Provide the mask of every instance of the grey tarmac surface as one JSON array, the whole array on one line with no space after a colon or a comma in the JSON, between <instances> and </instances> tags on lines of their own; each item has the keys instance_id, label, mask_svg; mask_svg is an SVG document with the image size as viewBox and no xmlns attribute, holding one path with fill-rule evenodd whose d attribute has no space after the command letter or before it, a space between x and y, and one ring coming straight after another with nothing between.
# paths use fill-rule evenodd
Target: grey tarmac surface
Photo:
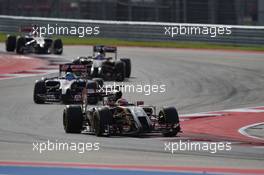
<instances>
[{"instance_id":1,"label":"grey tarmac surface","mask_svg":"<svg viewBox=\"0 0 264 175\"><path fill-rule=\"evenodd\" d=\"M234 143L231 151L224 151L214 154L200 151L178 152L172 154L164 151L164 143L168 141L178 141L185 136L173 138L164 138L158 135L143 138L125 137L113 137L107 138L84 134L65 134L62 125L62 113L64 106L59 104L53 104L37 105L33 103L32 97L34 81L40 78L40 76L26 78L5 80L0 80L0 160L21 161L74 162L100 164L107 164L179 166L225 167L246 168L264 168L264 147L245 146ZM246 107L264 106L264 53L246 52L201 50L172 49L125 47L119 47L118 51L119 57L130 57L132 61L132 77L125 83L142 84L166 84L166 93L154 93L150 95L144 95L144 93L125 93L124 96L132 101L144 100L146 104L151 104L159 106L169 105L176 106L180 114L184 114L219 110ZM55 142L69 142L100 143L100 150L87 152L82 154L72 151L46 151L42 153L33 150L32 142L45 142L49 140ZM91 55L91 46L65 46L63 55L58 59L69 60L79 55ZM3 44L0 44L0 51L4 51Z\"/></svg>"},{"instance_id":2,"label":"grey tarmac surface","mask_svg":"<svg viewBox=\"0 0 264 175\"><path fill-rule=\"evenodd\" d=\"M264 140L264 124L260 124L262 125L257 125L249 128L244 131L251 136L259 138L263 140Z\"/></svg>"}]
</instances>

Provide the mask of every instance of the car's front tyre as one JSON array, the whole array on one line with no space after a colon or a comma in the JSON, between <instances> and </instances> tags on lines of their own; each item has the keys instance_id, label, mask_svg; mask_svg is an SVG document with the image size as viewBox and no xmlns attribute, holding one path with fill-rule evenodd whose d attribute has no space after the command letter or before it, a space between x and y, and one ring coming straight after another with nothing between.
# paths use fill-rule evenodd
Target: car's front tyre
<instances>
[{"instance_id":1,"label":"car's front tyre","mask_svg":"<svg viewBox=\"0 0 264 175\"><path fill-rule=\"evenodd\" d=\"M16 53L19 54L23 54L24 53L24 49L26 42L26 41L25 37L18 37L17 42Z\"/></svg>"},{"instance_id":2,"label":"car's front tyre","mask_svg":"<svg viewBox=\"0 0 264 175\"><path fill-rule=\"evenodd\" d=\"M128 58L121 58L120 60L125 63L125 69L126 71L125 76L127 78L129 78L131 74L131 60Z\"/></svg>"},{"instance_id":3,"label":"car's front tyre","mask_svg":"<svg viewBox=\"0 0 264 175\"><path fill-rule=\"evenodd\" d=\"M83 128L83 117L82 110L80 106L66 106L66 107L63 112L63 123L64 129L66 133L81 133L81 132Z\"/></svg>"},{"instance_id":4,"label":"car's front tyre","mask_svg":"<svg viewBox=\"0 0 264 175\"><path fill-rule=\"evenodd\" d=\"M109 136L110 134L109 128L111 124L112 126L113 120L113 116L110 110L106 107L101 107L103 108L100 108L96 111L94 112L93 119L94 121L93 122L95 134L97 136L101 136L105 134ZM104 132L108 130L108 133L106 133Z\"/></svg>"},{"instance_id":5,"label":"car's front tyre","mask_svg":"<svg viewBox=\"0 0 264 175\"><path fill-rule=\"evenodd\" d=\"M37 104L41 104L45 103L45 99L44 97L46 93L46 90L45 81L44 81L40 80L42 81L37 81L34 86L33 97L34 102Z\"/></svg>"},{"instance_id":6,"label":"car's front tyre","mask_svg":"<svg viewBox=\"0 0 264 175\"><path fill-rule=\"evenodd\" d=\"M173 137L177 135L177 133L181 131L180 125L179 122L179 118L178 113L175 107L164 107L159 113L158 119L159 117L159 123L165 125L169 126L162 130L162 135L166 137Z\"/></svg>"},{"instance_id":7,"label":"car's front tyre","mask_svg":"<svg viewBox=\"0 0 264 175\"><path fill-rule=\"evenodd\" d=\"M6 45L6 50L7 52L11 52L15 51L16 47L16 36L12 35L8 35L5 43Z\"/></svg>"},{"instance_id":8,"label":"car's front tyre","mask_svg":"<svg viewBox=\"0 0 264 175\"><path fill-rule=\"evenodd\" d=\"M56 39L55 41L54 39L53 48L53 53L59 55L61 55L63 52L63 44L61 39Z\"/></svg>"},{"instance_id":9,"label":"car's front tyre","mask_svg":"<svg viewBox=\"0 0 264 175\"><path fill-rule=\"evenodd\" d=\"M125 80L126 74L125 63L121 61L116 61L115 64L115 73L116 81L119 81L120 82Z\"/></svg>"}]
</instances>

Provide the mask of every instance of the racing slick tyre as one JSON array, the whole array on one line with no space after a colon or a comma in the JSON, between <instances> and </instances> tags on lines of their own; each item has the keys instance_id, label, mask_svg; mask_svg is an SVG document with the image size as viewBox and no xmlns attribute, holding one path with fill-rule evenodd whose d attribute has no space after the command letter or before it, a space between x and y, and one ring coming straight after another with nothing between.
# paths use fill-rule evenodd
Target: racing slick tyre
<instances>
[{"instance_id":1,"label":"racing slick tyre","mask_svg":"<svg viewBox=\"0 0 264 175\"><path fill-rule=\"evenodd\" d=\"M126 72L125 65L125 63L121 61L116 61L115 64L115 75L116 81L120 81L118 82L124 81Z\"/></svg>"},{"instance_id":2,"label":"racing slick tyre","mask_svg":"<svg viewBox=\"0 0 264 175\"><path fill-rule=\"evenodd\" d=\"M63 51L63 44L61 39L56 39L55 41L54 39L53 48L53 53L59 55L61 55Z\"/></svg>"},{"instance_id":3,"label":"racing slick tyre","mask_svg":"<svg viewBox=\"0 0 264 175\"><path fill-rule=\"evenodd\" d=\"M26 43L26 39L23 37L19 37L17 40L16 53L19 54L23 54L24 52L24 48Z\"/></svg>"},{"instance_id":4,"label":"racing slick tyre","mask_svg":"<svg viewBox=\"0 0 264 175\"><path fill-rule=\"evenodd\" d=\"M101 66L101 71L99 73L99 77L102 78L104 78L102 79L107 81L109 80L112 80L113 77L115 72L111 71L115 68L115 62L105 61L104 61ZM110 73L111 75L109 78Z\"/></svg>"},{"instance_id":5,"label":"racing slick tyre","mask_svg":"<svg viewBox=\"0 0 264 175\"><path fill-rule=\"evenodd\" d=\"M121 58L120 60L125 63L125 69L126 71L125 76L127 78L129 78L131 74L131 60L128 58Z\"/></svg>"},{"instance_id":6,"label":"racing slick tyre","mask_svg":"<svg viewBox=\"0 0 264 175\"><path fill-rule=\"evenodd\" d=\"M46 90L45 81L38 81L35 83L33 95L33 99L36 104L41 104L45 103L45 99L44 97L46 93ZM42 94L42 98L41 96Z\"/></svg>"},{"instance_id":7,"label":"racing slick tyre","mask_svg":"<svg viewBox=\"0 0 264 175\"><path fill-rule=\"evenodd\" d=\"M106 107L101 107L103 108L100 108L96 111L94 113L94 128L95 134L96 136L100 136L105 135L110 136L110 132L109 128L113 123L113 116L110 110ZM106 129L109 132L105 133Z\"/></svg>"},{"instance_id":8,"label":"racing slick tyre","mask_svg":"<svg viewBox=\"0 0 264 175\"><path fill-rule=\"evenodd\" d=\"M13 52L15 50L16 46L16 36L10 35L8 35L6 41L5 45L6 43L6 51L9 52Z\"/></svg>"},{"instance_id":9,"label":"racing slick tyre","mask_svg":"<svg viewBox=\"0 0 264 175\"><path fill-rule=\"evenodd\" d=\"M83 128L83 117L82 110L80 106L66 106L66 107L63 112L63 123L64 129L66 133L81 133L81 132Z\"/></svg>"},{"instance_id":10,"label":"racing slick tyre","mask_svg":"<svg viewBox=\"0 0 264 175\"><path fill-rule=\"evenodd\" d=\"M176 136L178 132L180 132L179 118L178 113L175 107L164 107L159 113L159 121L161 124L165 124L171 127L165 129L162 131L162 135L166 137L171 137Z\"/></svg>"}]
</instances>

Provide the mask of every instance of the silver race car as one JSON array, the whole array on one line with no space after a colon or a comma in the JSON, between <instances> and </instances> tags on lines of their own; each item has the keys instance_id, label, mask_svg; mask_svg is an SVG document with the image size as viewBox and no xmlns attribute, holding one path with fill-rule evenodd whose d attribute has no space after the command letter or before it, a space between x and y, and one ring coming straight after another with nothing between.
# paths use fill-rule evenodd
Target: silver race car
<instances>
[{"instance_id":1,"label":"silver race car","mask_svg":"<svg viewBox=\"0 0 264 175\"><path fill-rule=\"evenodd\" d=\"M51 53L55 54L59 54L59 55L63 53L63 44L61 39L57 39L53 40L52 38L44 37L40 37L36 35L32 32L33 28L32 27L29 27L21 29L22 32L27 32L26 34L22 36L8 35L5 42L6 46L6 51L11 52L17 51L16 52L16 53L21 54L27 53L46 54L51 54Z\"/></svg>"}]
</instances>

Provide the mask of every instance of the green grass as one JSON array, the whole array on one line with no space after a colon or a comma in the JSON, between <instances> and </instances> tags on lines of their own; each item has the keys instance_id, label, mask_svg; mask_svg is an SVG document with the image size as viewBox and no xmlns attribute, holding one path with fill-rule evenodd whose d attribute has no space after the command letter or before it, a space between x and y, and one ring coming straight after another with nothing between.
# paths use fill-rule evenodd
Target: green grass
<instances>
[{"instance_id":1,"label":"green grass","mask_svg":"<svg viewBox=\"0 0 264 175\"><path fill-rule=\"evenodd\" d=\"M6 35L5 34L1 34L0 32L0 42L4 42L6 38Z\"/></svg>"},{"instance_id":2,"label":"green grass","mask_svg":"<svg viewBox=\"0 0 264 175\"><path fill-rule=\"evenodd\" d=\"M63 37L59 37L63 40L64 45L94 45L99 44L104 45L125 46L130 46L147 47L151 47L172 48L184 48L205 49L220 49L233 50L264 51L264 46L260 45L248 45L218 44L202 42L192 42L174 41L176 42L168 41L159 41L161 42L154 41L156 42L150 41L132 41L116 39L102 38L87 38L69 37L61 36ZM0 34L0 42L4 42L6 38L6 34Z\"/></svg>"}]
</instances>

